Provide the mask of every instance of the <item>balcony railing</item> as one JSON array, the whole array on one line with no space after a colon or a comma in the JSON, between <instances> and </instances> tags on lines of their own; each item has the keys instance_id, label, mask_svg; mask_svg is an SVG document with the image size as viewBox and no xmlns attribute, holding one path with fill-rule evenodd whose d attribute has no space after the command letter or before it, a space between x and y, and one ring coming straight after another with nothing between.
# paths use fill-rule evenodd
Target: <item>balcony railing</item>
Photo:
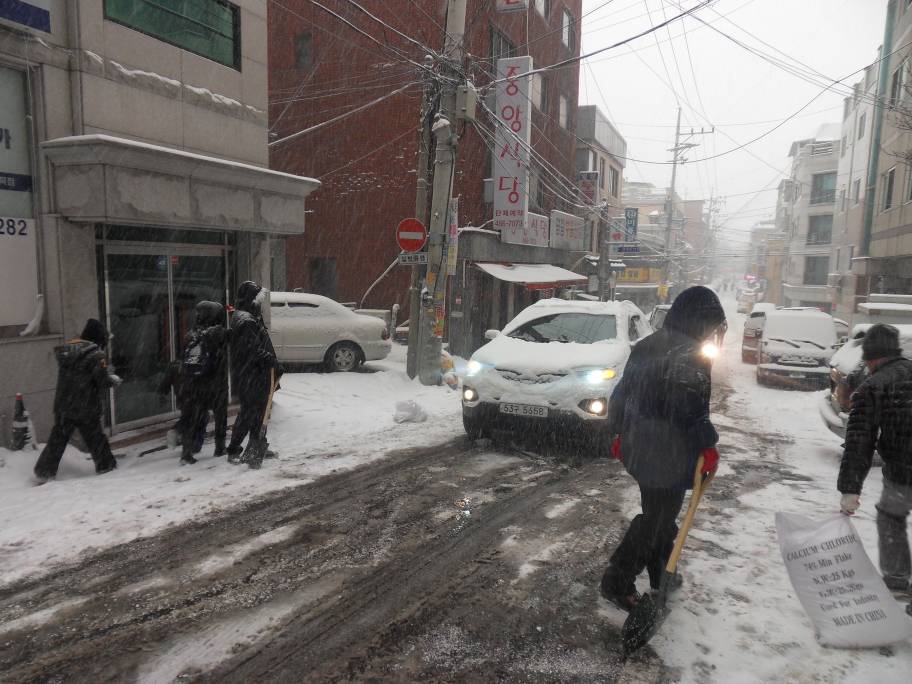
<instances>
[{"instance_id":1,"label":"balcony railing","mask_svg":"<svg viewBox=\"0 0 912 684\"><path fill-rule=\"evenodd\" d=\"M829 204L835 204L836 193L835 188L831 190L822 190L812 191L810 198L810 205Z\"/></svg>"}]
</instances>

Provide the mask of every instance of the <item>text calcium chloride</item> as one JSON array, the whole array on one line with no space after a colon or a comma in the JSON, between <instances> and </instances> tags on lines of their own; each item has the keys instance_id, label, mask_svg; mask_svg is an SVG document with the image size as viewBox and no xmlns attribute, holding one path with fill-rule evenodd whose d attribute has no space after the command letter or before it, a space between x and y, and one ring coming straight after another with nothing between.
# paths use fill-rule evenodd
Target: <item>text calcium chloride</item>
<instances>
[{"instance_id":1,"label":"text calcium chloride","mask_svg":"<svg viewBox=\"0 0 912 684\"><path fill-rule=\"evenodd\" d=\"M867 554L850 519L840 514L816 521L798 514L776 513L776 524L781 552L792 584L801 603L814 625L819 641L824 645L836 647L878 647L909 639L912 635L912 622L887 588Z\"/></svg>"}]
</instances>

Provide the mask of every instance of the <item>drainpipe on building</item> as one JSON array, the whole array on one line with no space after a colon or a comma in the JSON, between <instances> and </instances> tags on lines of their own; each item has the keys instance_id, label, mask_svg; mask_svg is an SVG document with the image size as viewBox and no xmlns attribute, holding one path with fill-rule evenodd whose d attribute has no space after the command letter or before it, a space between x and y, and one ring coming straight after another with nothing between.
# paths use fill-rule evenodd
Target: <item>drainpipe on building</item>
<instances>
[{"instance_id":1,"label":"drainpipe on building","mask_svg":"<svg viewBox=\"0 0 912 684\"><path fill-rule=\"evenodd\" d=\"M886 94L890 62L889 54L892 49L892 38L896 8L896 0L890 0L888 4L879 70L878 83L874 107L874 119L871 140L871 148L865 194L864 219L861 250L861 255L866 257L870 256L870 246L872 234L876 187L878 173Z\"/></svg>"}]
</instances>

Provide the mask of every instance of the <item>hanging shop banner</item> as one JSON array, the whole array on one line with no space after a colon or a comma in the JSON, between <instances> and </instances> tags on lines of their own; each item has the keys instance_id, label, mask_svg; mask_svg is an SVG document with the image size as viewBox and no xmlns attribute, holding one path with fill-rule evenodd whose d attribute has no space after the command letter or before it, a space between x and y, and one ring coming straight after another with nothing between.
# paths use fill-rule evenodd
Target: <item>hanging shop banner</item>
<instances>
[{"instance_id":1,"label":"hanging shop banner","mask_svg":"<svg viewBox=\"0 0 912 684\"><path fill-rule=\"evenodd\" d=\"M586 247L585 219L554 209L551 213L550 230L550 244L551 248L573 251L584 251Z\"/></svg>"},{"instance_id":2,"label":"hanging shop banner","mask_svg":"<svg viewBox=\"0 0 912 684\"><path fill-rule=\"evenodd\" d=\"M508 12L526 10L528 7L528 0L497 0L497 11L502 12Z\"/></svg>"},{"instance_id":3,"label":"hanging shop banner","mask_svg":"<svg viewBox=\"0 0 912 684\"><path fill-rule=\"evenodd\" d=\"M501 229L501 241L505 243L548 247L549 243L549 221L548 217L533 213L527 212L525 224L521 225L511 225L510 227Z\"/></svg>"},{"instance_id":4,"label":"hanging shop banner","mask_svg":"<svg viewBox=\"0 0 912 684\"><path fill-rule=\"evenodd\" d=\"M496 128L493 173L494 187L494 210L493 225L495 230L500 230L502 241L508 241L525 231L528 209L529 173L529 154L531 119L528 76L520 76L532 70L532 58L528 56L499 59L497 63L497 77L502 80L496 85Z\"/></svg>"},{"instance_id":5,"label":"hanging shop banner","mask_svg":"<svg viewBox=\"0 0 912 684\"><path fill-rule=\"evenodd\" d=\"M38 290L36 239L32 205L31 151L27 120L27 105L24 73L0 67L0 326L13 326L27 324L34 315Z\"/></svg>"},{"instance_id":6,"label":"hanging shop banner","mask_svg":"<svg viewBox=\"0 0 912 684\"><path fill-rule=\"evenodd\" d=\"M596 205L600 202L599 191L599 171L584 171L578 173L578 185L581 192L591 205Z\"/></svg>"},{"instance_id":7,"label":"hanging shop banner","mask_svg":"<svg viewBox=\"0 0 912 684\"><path fill-rule=\"evenodd\" d=\"M446 271L448 276L452 276L456 275L457 268L458 248L458 197L450 200L449 213L449 226L447 246Z\"/></svg>"},{"instance_id":8,"label":"hanging shop banner","mask_svg":"<svg viewBox=\"0 0 912 684\"><path fill-rule=\"evenodd\" d=\"M50 10L51 0L0 0L0 23L11 24L16 28L21 29L26 28L47 33L51 33L51 21Z\"/></svg>"},{"instance_id":9,"label":"hanging shop banner","mask_svg":"<svg viewBox=\"0 0 912 684\"><path fill-rule=\"evenodd\" d=\"M638 217L639 208L634 207L625 208L625 223L626 241L634 241L637 239Z\"/></svg>"}]
</instances>

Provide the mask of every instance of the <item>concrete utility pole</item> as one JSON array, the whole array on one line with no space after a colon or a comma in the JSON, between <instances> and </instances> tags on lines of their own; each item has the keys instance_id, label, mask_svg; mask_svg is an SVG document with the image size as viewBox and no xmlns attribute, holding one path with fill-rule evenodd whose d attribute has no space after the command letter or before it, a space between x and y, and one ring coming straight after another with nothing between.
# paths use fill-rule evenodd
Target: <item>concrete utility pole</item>
<instances>
[{"instance_id":1,"label":"concrete utility pole","mask_svg":"<svg viewBox=\"0 0 912 684\"><path fill-rule=\"evenodd\" d=\"M610 283L611 235L613 228L604 218L602 214L608 209L607 203L600 211L595 212L594 225L594 229L598 230L599 246L599 262L598 266L599 296L600 301L610 301L612 298Z\"/></svg>"},{"instance_id":2,"label":"concrete utility pole","mask_svg":"<svg viewBox=\"0 0 912 684\"><path fill-rule=\"evenodd\" d=\"M419 329L420 340L418 362L418 376L423 385L435 385L440 383L440 361L442 340L434 331L438 310L442 312L445 306L447 289L444 253L448 223L449 204L452 194L458 137L455 132L457 113L457 85L460 81L460 67L464 56L463 43L466 13L466 0L448 0L443 54L440 105L432 126L432 132L436 139L431 212L429 227L428 258L424 289L421 294Z\"/></svg>"},{"instance_id":3,"label":"concrete utility pole","mask_svg":"<svg viewBox=\"0 0 912 684\"><path fill-rule=\"evenodd\" d=\"M428 76L425 71L425 87L420 122L421 126L418 157L416 207L415 215L424 225L428 225L428 198L429 174L428 167L431 139L430 127L427 120L431 104L432 90ZM410 378L418 376L418 354L420 339L419 333L421 270L420 266L414 264L412 268L409 292L409 303L410 319L407 356L407 373ZM427 57L426 62L431 60Z\"/></svg>"}]
</instances>

